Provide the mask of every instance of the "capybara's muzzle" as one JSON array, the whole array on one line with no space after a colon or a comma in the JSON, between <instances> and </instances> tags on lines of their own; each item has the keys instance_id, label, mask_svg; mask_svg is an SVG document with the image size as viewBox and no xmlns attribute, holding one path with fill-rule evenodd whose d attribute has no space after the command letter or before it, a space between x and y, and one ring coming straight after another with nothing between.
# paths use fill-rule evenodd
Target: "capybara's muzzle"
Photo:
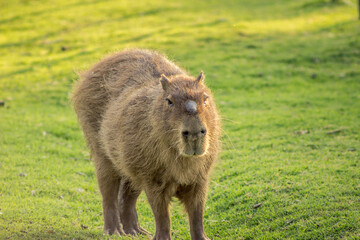
<instances>
[{"instance_id":1,"label":"capybara's muzzle","mask_svg":"<svg viewBox=\"0 0 360 240\"><path fill-rule=\"evenodd\" d=\"M204 127L194 130L186 130L182 131L182 136L185 144L184 155L189 156L198 156L202 155L206 152L205 139L207 131Z\"/></svg>"}]
</instances>

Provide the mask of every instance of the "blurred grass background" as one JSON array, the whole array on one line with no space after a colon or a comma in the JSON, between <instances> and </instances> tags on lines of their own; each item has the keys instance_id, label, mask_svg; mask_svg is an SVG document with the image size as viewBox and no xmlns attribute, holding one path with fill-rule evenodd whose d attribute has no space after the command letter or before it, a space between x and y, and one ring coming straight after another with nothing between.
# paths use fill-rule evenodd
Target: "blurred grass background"
<instances>
[{"instance_id":1,"label":"blurred grass background","mask_svg":"<svg viewBox=\"0 0 360 240\"><path fill-rule=\"evenodd\" d=\"M102 233L101 197L97 187L93 165L68 98L79 71L86 69L109 53L132 47L149 48L163 52L194 76L204 69L206 81L213 91L223 119L223 150L218 163L213 172L205 215L205 228L209 237L215 239L360 239L360 160L359 156L360 96L360 30L355 1L306 0L290 1L282 0L170 1L154 0L150 1L78 0L61 1L57 0L16 0L0 2L0 99L5 105L0 107L0 239L108 239ZM180 204L175 200L172 210L172 239L189 239L187 219ZM141 225L151 231L155 230L151 211L143 194L138 203Z\"/></svg>"}]
</instances>

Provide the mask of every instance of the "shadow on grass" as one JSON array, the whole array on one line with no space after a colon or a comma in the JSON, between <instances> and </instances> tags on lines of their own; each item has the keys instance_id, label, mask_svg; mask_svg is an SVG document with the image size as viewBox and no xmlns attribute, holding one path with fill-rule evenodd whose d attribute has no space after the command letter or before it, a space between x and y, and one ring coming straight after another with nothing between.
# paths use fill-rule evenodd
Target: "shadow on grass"
<instances>
[{"instance_id":1,"label":"shadow on grass","mask_svg":"<svg viewBox=\"0 0 360 240\"><path fill-rule=\"evenodd\" d=\"M319 0L317 1L313 1L304 3L300 8L307 11L312 11L310 10L316 11L320 9L321 8L330 7L334 7L346 5L344 4L346 3L339 1L332 2L331 0Z\"/></svg>"},{"instance_id":2,"label":"shadow on grass","mask_svg":"<svg viewBox=\"0 0 360 240\"><path fill-rule=\"evenodd\" d=\"M0 77L1 78L11 77L16 75L21 74L27 73L33 71L33 67L29 67L20 69L17 70L9 73L3 74L1 74Z\"/></svg>"},{"instance_id":3,"label":"shadow on grass","mask_svg":"<svg viewBox=\"0 0 360 240\"><path fill-rule=\"evenodd\" d=\"M46 35L41 35L22 41L5 43L0 45L0 48L15 47L34 44L36 42L40 40L44 40L48 38L54 37L63 33L74 31L89 27L100 25L107 23L114 22L119 22L128 20L133 18L142 17L146 16L153 15L163 12L167 12L173 8L157 8L155 9L151 9L147 11L143 11L130 14L127 14L117 18L112 18L100 20L88 23L81 26L78 26L71 29L59 30L47 33ZM151 36L151 34L143 34L143 36L136 37L125 41L139 41L147 37L147 36ZM18 19L20 19L17 17L13 17ZM76 4L74 5L78 5L80 4ZM0 21L1 25L2 21Z\"/></svg>"},{"instance_id":4,"label":"shadow on grass","mask_svg":"<svg viewBox=\"0 0 360 240\"><path fill-rule=\"evenodd\" d=\"M79 232L64 231L45 229L41 231L34 233L28 233L27 231L23 230L16 234L9 236L5 236L4 240L5 239L9 240L16 239L78 239L106 239L106 238L101 232L101 230L91 230L93 231L86 230ZM121 238L116 238L119 239Z\"/></svg>"},{"instance_id":5,"label":"shadow on grass","mask_svg":"<svg viewBox=\"0 0 360 240\"><path fill-rule=\"evenodd\" d=\"M52 60L45 61L33 62L33 64L40 64L44 66L42 67L45 67L44 64L49 65L55 65L62 62L72 60L76 58L77 57L89 55L94 53L95 50L91 51L82 51L75 54L73 54L69 56L64 56L64 57ZM6 78L15 76L21 74L28 73L34 71L34 68L32 67L28 67L26 68L22 68L15 71L10 72L5 74L0 74L0 78Z\"/></svg>"},{"instance_id":6,"label":"shadow on grass","mask_svg":"<svg viewBox=\"0 0 360 240\"><path fill-rule=\"evenodd\" d=\"M90 1L83 1L79 3L75 3L62 6L57 6L49 9L45 9L40 11L35 11L25 14L22 13L22 14L9 18L8 19L0 20L0 24L9 23L10 23L17 20L22 20L20 19L24 16L37 16L41 15L45 13L52 13L56 12L61 11L64 9L67 9L78 6L93 4L102 2L106 2L103 0L94 0Z\"/></svg>"},{"instance_id":7,"label":"shadow on grass","mask_svg":"<svg viewBox=\"0 0 360 240\"><path fill-rule=\"evenodd\" d=\"M126 240L137 239L141 240L142 239L150 239L145 236L140 235L135 237L125 236L112 236L104 235L102 229L96 229L92 230L86 229L86 226L82 226L83 229L78 231L74 229L72 229L76 231L67 231L55 229L48 228L44 227L43 231L35 232L30 233L25 230L21 230L18 234L14 234L10 236L5 235L2 239L8 240L27 239L67 239L74 240L74 239L78 240L82 239L86 240L91 239L107 239L105 240L113 239Z\"/></svg>"}]
</instances>

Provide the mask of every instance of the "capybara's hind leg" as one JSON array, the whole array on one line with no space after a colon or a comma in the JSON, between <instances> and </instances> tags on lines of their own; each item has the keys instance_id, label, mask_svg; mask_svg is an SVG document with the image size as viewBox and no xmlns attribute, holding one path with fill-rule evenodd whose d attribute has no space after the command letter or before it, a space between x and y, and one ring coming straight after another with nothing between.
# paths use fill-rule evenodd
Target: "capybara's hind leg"
<instances>
[{"instance_id":1,"label":"capybara's hind leg","mask_svg":"<svg viewBox=\"0 0 360 240\"><path fill-rule=\"evenodd\" d=\"M111 162L105 157L96 156L95 161L98 183L100 191L102 195L102 202L104 222L104 234L113 235L125 235L124 231L122 230L119 212L119 204L118 197L120 185L121 180L114 170Z\"/></svg>"},{"instance_id":2,"label":"capybara's hind leg","mask_svg":"<svg viewBox=\"0 0 360 240\"><path fill-rule=\"evenodd\" d=\"M123 227L124 232L131 235L142 234L148 235L149 233L145 229L141 228L138 221L138 217L136 209L136 202L141 192L140 190L136 190L132 187L130 182L126 179L122 179L120 187L120 192L119 196L120 204L119 208L120 210L120 217Z\"/></svg>"}]
</instances>

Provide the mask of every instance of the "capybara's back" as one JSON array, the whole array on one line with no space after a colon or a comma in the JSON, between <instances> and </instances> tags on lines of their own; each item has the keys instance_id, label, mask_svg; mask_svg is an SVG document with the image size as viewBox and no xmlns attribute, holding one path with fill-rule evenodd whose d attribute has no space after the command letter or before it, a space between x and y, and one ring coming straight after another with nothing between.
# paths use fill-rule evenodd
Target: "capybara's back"
<instances>
[{"instance_id":1,"label":"capybara's back","mask_svg":"<svg viewBox=\"0 0 360 240\"><path fill-rule=\"evenodd\" d=\"M117 97L128 88L136 88L145 85L155 85L159 83L158 79L163 74L170 76L183 73L179 68L160 54L154 51L135 49L116 53L108 57L96 64L91 68L80 75L80 79L73 94L72 99L79 121L82 126L88 144L93 152L97 149L99 144L98 135L103 114L107 107L108 103Z\"/></svg>"},{"instance_id":2,"label":"capybara's back","mask_svg":"<svg viewBox=\"0 0 360 240\"><path fill-rule=\"evenodd\" d=\"M217 156L219 149L220 121L211 92L204 84L205 75L201 72L197 78L192 77L162 55L154 51L134 49L114 54L104 59L82 74L74 92L72 100L95 164L97 178L102 197L104 221L104 230L106 234L149 234L139 224L136 209L136 201L142 190L144 190L153 211L156 223L156 231L154 239L170 239L169 203L172 197L177 197L184 205L189 217L191 239L207 239L203 226L203 210L206 197L209 172Z\"/></svg>"}]
</instances>

